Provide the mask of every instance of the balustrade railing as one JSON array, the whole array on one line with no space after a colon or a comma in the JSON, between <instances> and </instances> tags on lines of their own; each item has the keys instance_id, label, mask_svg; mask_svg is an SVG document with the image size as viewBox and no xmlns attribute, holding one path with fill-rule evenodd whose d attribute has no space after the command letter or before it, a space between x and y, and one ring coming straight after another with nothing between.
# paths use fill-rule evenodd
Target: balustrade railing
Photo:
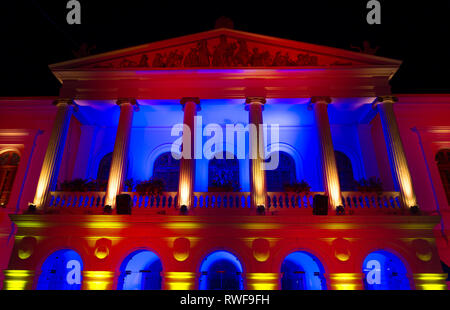
<instances>
[{"instance_id":1,"label":"balustrade railing","mask_svg":"<svg viewBox=\"0 0 450 310\"><path fill-rule=\"evenodd\" d=\"M398 192L369 193L351 192L342 192L342 199L346 214L351 214L394 213L402 209ZM105 200L105 192L51 192L51 198L46 211L65 211L69 213L102 214ZM195 192L192 210L198 214L207 214L215 210L222 209L247 211L251 209L249 192ZM307 214L312 214L314 196L323 192L296 193L276 192L267 192L268 214ZM132 203L133 213L141 214L150 213L164 213L164 211L175 210L177 203L177 192L165 192L157 196L147 195L130 191Z\"/></svg>"}]
</instances>

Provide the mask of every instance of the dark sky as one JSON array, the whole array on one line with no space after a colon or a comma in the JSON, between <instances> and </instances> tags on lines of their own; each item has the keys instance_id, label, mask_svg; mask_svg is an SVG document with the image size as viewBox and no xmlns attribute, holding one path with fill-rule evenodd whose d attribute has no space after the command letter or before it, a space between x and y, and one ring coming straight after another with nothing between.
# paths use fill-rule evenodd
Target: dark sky
<instances>
[{"instance_id":1,"label":"dark sky","mask_svg":"<svg viewBox=\"0 0 450 310\"><path fill-rule=\"evenodd\" d=\"M369 40L373 47L380 46L377 55L403 60L403 65L392 82L393 93L450 93L450 43L450 0L427 1L380 0L382 9L382 25L368 25L366 21L367 0L303 1L227 1L213 0L202 2L192 0L181 3L169 0L149 1L126 0L122 1L80 0L82 11L82 25L68 25L66 21L66 0L4 0L0 6L1 20L1 61L2 82L0 88L0 96L49 96L58 95L59 84L48 69L49 64L75 58L72 51L77 50L82 41L95 46L94 54L213 29L216 19L222 16L230 17L234 22L234 29L345 49L353 45L361 46L363 40Z\"/></svg>"}]
</instances>

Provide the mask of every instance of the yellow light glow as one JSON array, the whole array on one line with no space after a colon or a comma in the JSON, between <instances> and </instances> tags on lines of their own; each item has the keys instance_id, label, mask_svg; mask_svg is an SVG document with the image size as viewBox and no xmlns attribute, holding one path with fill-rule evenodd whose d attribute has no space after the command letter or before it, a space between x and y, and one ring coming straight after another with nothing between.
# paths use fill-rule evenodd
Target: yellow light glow
<instances>
[{"instance_id":1,"label":"yellow light glow","mask_svg":"<svg viewBox=\"0 0 450 310\"><path fill-rule=\"evenodd\" d=\"M170 222L166 223L164 223L161 225L165 228L172 229L199 229L204 227L204 225L200 223L192 222Z\"/></svg>"},{"instance_id":2,"label":"yellow light glow","mask_svg":"<svg viewBox=\"0 0 450 310\"><path fill-rule=\"evenodd\" d=\"M278 273L248 273L246 274L247 284L247 288L250 290L276 290L279 288L279 284L280 274Z\"/></svg>"},{"instance_id":3,"label":"yellow light glow","mask_svg":"<svg viewBox=\"0 0 450 310\"><path fill-rule=\"evenodd\" d=\"M335 274L330 274L329 277L331 284L331 288L335 290L355 290L362 289L362 276L364 275L357 273L333 273Z\"/></svg>"},{"instance_id":4,"label":"yellow light glow","mask_svg":"<svg viewBox=\"0 0 450 310\"><path fill-rule=\"evenodd\" d=\"M105 290L112 289L112 285L114 280L114 274L116 273L109 271L84 271L83 274L83 284L87 290Z\"/></svg>"},{"instance_id":5,"label":"yellow light glow","mask_svg":"<svg viewBox=\"0 0 450 310\"><path fill-rule=\"evenodd\" d=\"M189 207L190 205L190 188L189 184L186 183L188 182L183 182L180 186L180 206L185 205Z\"/></svg>"},{"instance_id":6,"label":"yellow light glow","mask_svg":"<svg viewBox=\"0 0 450 310\"><path fill-rule=\"evenodd\" d=\"M195 285L196 275L194 272L166 272L164 275L164 279L166 288L170 290L190 290L194 289Z\"/></svg>"},{"instance_id":7,"label":"yellow light glow","mask_svg":"<svg viewBox=\"0 0 450 310\"><path fill-rule=\"evenodd\" d=\"M421 273L417 274L414 274L414 278L416 289L423 290L447 290L447 286L446 281L448 275L443 273Z\"/></svg>"},{"instance_id":8,"label":"yellow light glow","mask_svg":"<svg viewBox=\"0 0 450 310\"><path fill-rule=\"evenodd\" d=\"M3 272L5 277L4 284L4 289L7 290L20 290L31 289L32 284L34 276L34 271L30 270L4 270Z\"/></svg>"}]
</instances>

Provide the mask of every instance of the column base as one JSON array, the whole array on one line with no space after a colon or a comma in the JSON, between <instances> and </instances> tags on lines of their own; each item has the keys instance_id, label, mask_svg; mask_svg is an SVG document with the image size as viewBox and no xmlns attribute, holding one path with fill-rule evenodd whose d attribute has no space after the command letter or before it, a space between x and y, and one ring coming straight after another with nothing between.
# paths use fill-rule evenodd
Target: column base
<instances>
[{"instance_id":1,"label":"column base","mask_svg":"<svg viewBox=\"0 0 450 310\"><path fill-rule=\"evenodd\" d=\"M363 281L364 273L333 273L327 275L328 284L328 288L332 290L363 290L364 288Z\"/></svg>"},{"instance_id":2,"label":"column base","mask_svg":"<svg viewBox=\"0 0 450 310\"><path fill-rule=\"evenodd\" d=\"M247 273L245 275L246 281L246 285L248 290L280 290L281 287L280 283L281 273Z\"/></svg>"},{"instance_id":3,"label":"column base","mask_svg":"<svg viewBox=\"0 0 450 310\"><path fill-rule=\"evenodd\" d=\"M83 277L82 282L82 290L113 290L114 281L115 277L115 272L109 271L83 271L82 273Z\"/></svg>"},{"instance_id":4,"label":"column base","mask_svg":"<svg viewBox=\"0 0 450 310\"><path fill-rule=\"evenodd\" d=\"M4 277L4 281L3 290L33 290L33 283L35 275L34 270L3 270Z\"/></svg>"},{"instance_id":5,"label":"column base","mask_svg":"<svg viewBox=\"0 0 450 310\"><path fill-rule=\"evenodd\" d=\"M195 290L197 277L195 272L164 272L163 275L163 290Z\"/></svg>"},{"instance_id":6,"label":"column base","mask_svg":"<svg viewBox=\"0 0 450 310\"><path fill-rule=\"evenodd\" d=\"M419 273L413 275L414 282L415 284L416 290L447 290L447 285L446 280L448 276L448 274L442 273Z\"/></svg>"}]
</instances>

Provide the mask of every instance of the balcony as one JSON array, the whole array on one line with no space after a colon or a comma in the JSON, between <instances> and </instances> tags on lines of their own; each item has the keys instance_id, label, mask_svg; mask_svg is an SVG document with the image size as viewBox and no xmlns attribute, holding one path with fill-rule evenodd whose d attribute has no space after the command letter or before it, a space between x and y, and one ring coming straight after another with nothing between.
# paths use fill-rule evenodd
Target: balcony
<instances>
[{"instance_id":1,"label":"balcony","mask_svg":"<svg viewBox=\"0 0 450 310\"><path fill-rule=\"evenodd\" d=\"M190 211L191 215L252 215L257 213L250 206L250 192L194 192L194 204ZM401 207L398 192L384 192L378 195L370 193L352 192L341 192L346 215L385 215L389 214L396 215L409 214ZM105 198L105 192L51 192L51 199L45 213L56 214L103 214L103 210ZM311 192L307 194L300 194L280 192L268 192L268 209L265 214L266 216L289 215L295 216L302 215L312 215L314 194L323 194L323 192ZM134 192L130 192L132 200L132 214L143 215L167 215L180 214L176 207L177 192L165 192L161 195L155 196L144 195Z\"/></svg>"}]
</instances>

